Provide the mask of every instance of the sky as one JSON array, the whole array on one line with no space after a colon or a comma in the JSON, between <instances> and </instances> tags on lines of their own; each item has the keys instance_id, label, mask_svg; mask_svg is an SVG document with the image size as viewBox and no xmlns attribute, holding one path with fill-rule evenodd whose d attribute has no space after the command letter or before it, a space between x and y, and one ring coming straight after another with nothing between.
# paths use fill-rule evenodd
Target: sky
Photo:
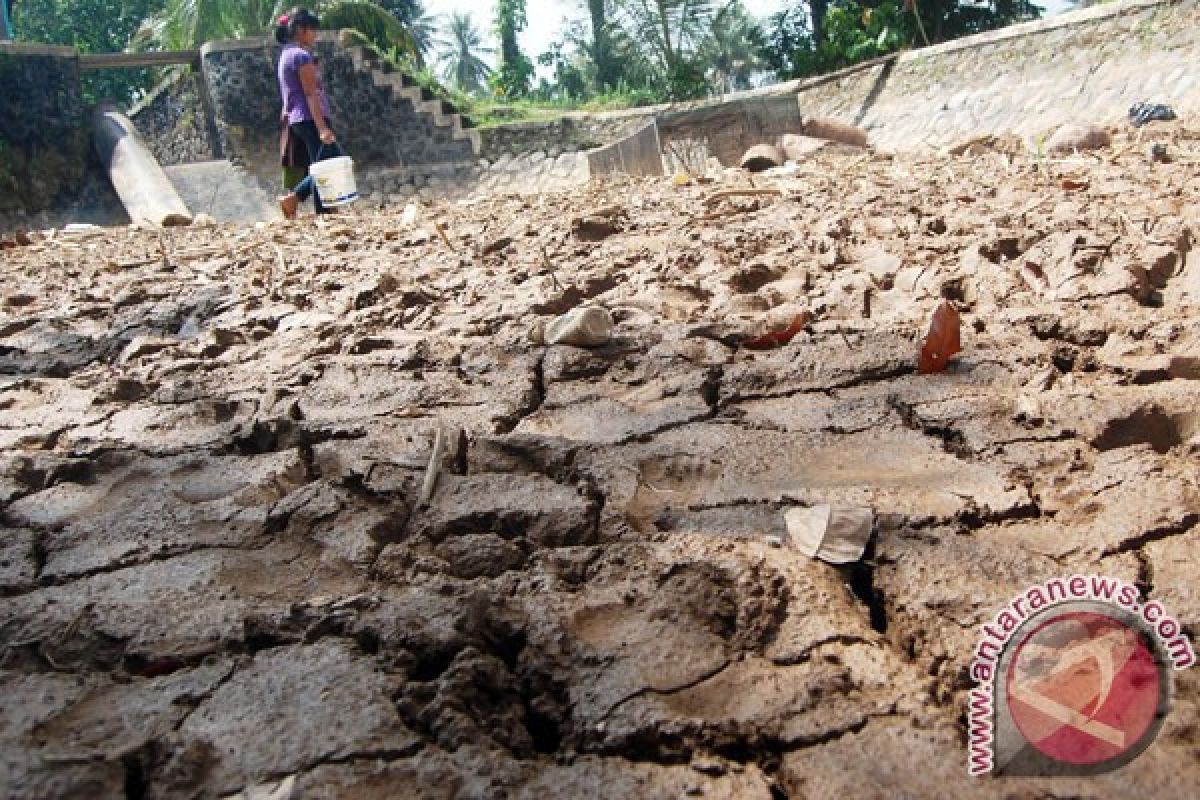
<instances>
[{"instance_id":1,"label":"sky","mask_svg":"<svg viewBox=\"0 0 1200 800\"><path fill-rule=\"evenodd\" d=\"M529 26L520 36L520 43L527 56L536 63L537 56L546 51L559 36L567 19L581 19L586 17L585 0L527 0L527 15ZM492 40L491 27L492 10L494 3L489 0L426 0L426 7L430 14L448 14L453 11L470 12L481 30ZM743 0L750 12L760 18L764 18L790 4L790 0ZM1062 12L1066 0L1042 0L1041 4L1046 10L1047 16Z\"/></svg>"}]
</instances>

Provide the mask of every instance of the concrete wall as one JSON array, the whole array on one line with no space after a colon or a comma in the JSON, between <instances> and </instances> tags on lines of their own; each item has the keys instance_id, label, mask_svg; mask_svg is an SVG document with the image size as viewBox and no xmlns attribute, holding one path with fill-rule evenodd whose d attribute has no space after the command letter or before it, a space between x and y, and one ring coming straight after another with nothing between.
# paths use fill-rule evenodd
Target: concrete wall
<instances>
[{"instance_id":1,"label":"concrete wall","mask_svg":"<svg viewBox=\"0 0 1200 800\"><path fill-rule=\"evenodd\" d=\"M86 165L87 145L84 103L82 99L78 56L72 49L10 44L0 44L0 207L0 211L12 211L17 209L40 210L62 202L82 178Z\"/></svg>"},{"instance_id":2,"label":"concrete wall","mask_svg":"<svg viewBox=\"0 0 1200 800\"><path fill-rule=\"evenodd\" d=\"M186 164L218 159L221 155L220 141L206 86L202 74L189 68L179 68L159 84L146 99L130 110L128 115L133 121L147 146L163 166Z\"/></svg>"},{"instance_id":3,"label":"concrete wall","mask_svg":"<svg viewBox=\"0 0 1200 800\"><path fill-rule=\"evenodd\" d=\"M1200 4L1195 0L1169 1L1137 0L1108 4L900 55L893 65L883 64L837 78L795 88L800 109L803 114L830 115L867 127L874 146L897 150L937 149L976 133L1014 133L1031 139L1064 122L1079 119L1105 124L1122 123L1131 104L1147 100L1171 104L1180 112L1200 112Z\"/></svg>"},{"instance_id":4,"label":"concrete wall","mask_svg":"<svg viewBox=\"0 0 1200 800\"><path fill-rule=\"evenodd\" d=\"M660 137L659 125L651 121L639 130L622 140L602 148L591 151L587 154L589 171L592 178L620 174L640 176L660 176L664 174L663 161L663 147Z\"/></svg>"}]
</instances>

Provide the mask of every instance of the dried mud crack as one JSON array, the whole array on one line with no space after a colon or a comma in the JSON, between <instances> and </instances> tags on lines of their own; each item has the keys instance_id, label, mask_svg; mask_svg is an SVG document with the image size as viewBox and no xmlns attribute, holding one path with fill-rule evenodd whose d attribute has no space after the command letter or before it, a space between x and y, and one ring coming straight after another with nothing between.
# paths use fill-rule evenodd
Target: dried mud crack
<instances>
[{"instance_id":1,"label":"dried mud crack","mask_svg":"<svg viewBox=\"0 0 1200 800\"><path fill-rule=\"evenodd\" d=\"M1195 164L1148 164L1131 137L1119 132L1111 152L1047 162L993 151L953 159L819 151L788 177L768 177L781 196L705 201L747 179L734 170L708 186L632 180L532 198L500 196L423 209L415 226L388 212L262 227L156 232L119 228L82 240L60 233L5 252L0 277L0 647L0 783L9 797L215 798L291 779L295 797L780 798L843 796L1192 796L1197 779L1197 679L1180 672L1172 712L1154 748L1122 770L1091 780L967 780L963 722L977 627L1028 584L1073 573L1110 573L1150 590L1195 636L1200 618L1194 578L1200 551L1200 262L1191 247L1200 225ZM787 539L784 512L817 503L871 507L877 523L862 562L838 568L800 555ZM608 307L617 323L610 343L591 349L533 344L530 328L584 301ZM917 342L944 297L962 313L962 350L943 374L916 374ZM787 345L761 351L743 346L769 316L813 316ZM622 227L582 242L570 221L609 207L622 209ZM1176 122L1154 129L1174 150L1200 150L1198 133ZM420 502L438 429L445 449L429 503Z\"/></svg>"}]
</instances>

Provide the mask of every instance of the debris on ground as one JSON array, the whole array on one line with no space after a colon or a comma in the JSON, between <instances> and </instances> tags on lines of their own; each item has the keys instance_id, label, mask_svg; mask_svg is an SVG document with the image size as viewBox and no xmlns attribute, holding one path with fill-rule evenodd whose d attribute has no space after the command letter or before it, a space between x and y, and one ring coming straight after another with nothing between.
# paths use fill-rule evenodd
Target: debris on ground
<instances>
[{"instance_id":1,"label":"debris on ground","mask_svg":"<svg viewBox=\"0 0 1200 800\"><path fill-rule=\"evenodd\" d=\"M768 144L759 144L749 149L741 159L740 166L747 171L755 173L782 166L787 159L782 149L774 145Z\"/></svg>"},{"instance_id":2,"label":"debris on ground","mask_svg":"<svg viewBox=\"0 0 1200 800\"><path fill-rule=\"evenodd\" d=\"M804 119L800 129L804 136L819 139L823 139L855 147L864 148L868 145L868 133L860 128L835 119L823 117L809 117Z\"/></svg>"},{"instance_id":3,"label":"debris on ground","mask_svg":"<svg viewBox=\"0 0 1200 800\"><path fill-rule=\"evenodd\" d=\"M588 306L574 309L547 322L539 329L535 329L534 341L540 341L547 345L568 345L580 347L599 347L608 343L611 338L614 325L611 313L603 307Z\"/></svg>"},{"instance_id":4,"label":"debris on ground","mask_svg":"<svg viewBox=\"0 0 1200 800\"><path fill-rule=\"evenodd\" d=\"M785 345L802 332L812 319L812 314L805 309L793 314L789 312L781 317L774 315L768 318L766 330L745 340L742 345L748 349L757 350L768 349Z\"/></svg>"},{"instance_id":5,"label":"debris on ground","mask_svg":"<svg viewBox=\"0 0 1200 800\"><path fill-rule=\"evenodd\" d=\"M919 374L929 374L944 371L951 357L961 350L960 335L961 320L957 309L947 300L943 300L932 316L928 332L922 341L919 353L918 370Z\"/></svg>"},{"instance_id":6,"label":"debris on ground","mask_svg":"<svg viewBox=\"0 0 1200 800\"><path fill-rule=\"evenodd\" d=\"M835 507L828 504L820 504L807 508L793 508L788 510L785 516L788 534L797 549L806 556L834 564L853 563L861 559L870 540L874 521L874 513L871 508L849 507Z\"/></svg>"},{"instance_id":7,"label":"debris on ground","mask_svg":"<svg viewBox=\"0 0 1200 800\"><path fill-rule=\"evenodd\" d=\"M1044 146L1047 153L1059 155L1105 148L1110 146L1112 140L1109 132L1097 125L1080 123L1069 123L1059 127L1046 141Z\"/></svg>"},{"instance_id":8,"label":"debris on ground","mask_svg":"<svg viewBox=\"0 0 1200 800\"><path fill-rule=\"evenodd\" d=\"M1131 124L1138 129L1153 121L1171 121L1177 118L1175 111L1169 105L1140 102L1133 105L1129 110L1128 114Z\"/></svg>"},{"instance_id":9,"label":"debris on ground","mask_svg":"<svg viewBox=\"0 0 1200 800\"><path fill-rule=\"evenodd\" d=\"M790 177L711 169L711 184L674 187L671 177L609 179L569 191L428 203L410 228L403 208L353 209L327 225L275 223L161 230L138 226L37 233L0 255L0 683L7 699L1 727L5 796L191 798L274 792L292 775L292 797L671 798L1119 796L1131 786L1156 800L1194 797L1200 704L1194 670L1179 672L1170 710L1153 747L1109 776L968 779L964 728L979 628L1028 587L1056 575L1106 574L1143 587L1188 631L1200 629L1194 567L1200 557L1200 301L1198 132L1177 120L1152 129L1177 160L1149 167L1140 133L1121 120L1110 150L1050 159L1039 153L883 154L830 144L796 161ZM587 347L531 343L533 321L598 314L606 345ZM938 376L916 374L919 341L938 367L949 359L952 308L966 349ZM791 328L803 310L812 318L784 344L753 350L745 339ZM602 238L584 241L574 220L605 220ZM807 509L805 548L786 517Z\"/></svg>"}]
</instances>

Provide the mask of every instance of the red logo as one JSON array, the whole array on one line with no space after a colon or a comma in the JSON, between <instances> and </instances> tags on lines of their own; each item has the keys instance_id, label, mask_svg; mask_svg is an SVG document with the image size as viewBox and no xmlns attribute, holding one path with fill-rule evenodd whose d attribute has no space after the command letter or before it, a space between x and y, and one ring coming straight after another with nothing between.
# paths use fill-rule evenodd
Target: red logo
<instances>
[{"instance_id":1,"label":"red logo","mask_svg":"<svg viewBox=\"0 0 1200 800\"><path fill-rule=\"evenodd\" d=\"M1141 753L1156 736L1168 677L1145 634L1114 617L1092 611L1075 611L1055 615L1020 639L1010 661L1004 683L1011 717L1018 731L1031 746L1053 761L1086 767Z\"/></svg>"}]
</instances>

